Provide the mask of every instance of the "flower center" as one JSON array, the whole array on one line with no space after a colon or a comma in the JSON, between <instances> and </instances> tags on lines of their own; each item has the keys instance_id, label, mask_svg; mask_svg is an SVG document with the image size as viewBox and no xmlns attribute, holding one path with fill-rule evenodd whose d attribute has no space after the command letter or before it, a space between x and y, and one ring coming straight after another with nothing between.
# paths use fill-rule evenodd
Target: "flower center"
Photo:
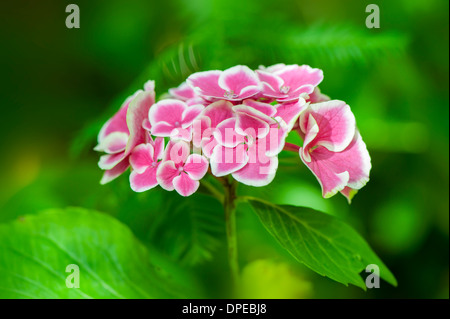
<instances>
[{"instance_id":1,"label":"flower center","mask_svg":"<svg viewBox=\"0 0 450 319\"><path fill-rule=\"evenodd\" d=\"M284 85L280 87L280 91L281 93L286 94L289 92L290 88L291 87L287 86Z\"/></svg>"},{"instance_id":2,"label":"flower center","mask_svg":"<svg viewBox=\"0 0 450 319\"><path fill-rule=\"evenodd\" d=\"M151 166L154 167L156 167L158 163L156 162L152 162Z\"/></svg>"},{"instance_id":3,"label":"flower center","mask_svg":"<svg viewBox=\"0 0 450 319\"><path fill-rule=\"evenodd\" d=\"M178 167L178 173L184 172L183 171L183 166L179 166L181 167Z\"/></svg>"},{"instance_id":4,"label":"flower center","mask_svg":"<svg viewBox=\"0 0 450 319\"><path fill-rule=\"evenodd\" d=\"M180 127L180 122L176 121L174 124L175 127Z\"/></svg>"},{"instance_id":5,"label":"flower center","mask_svg":"<svg viewBox=\"0 0 450 319\"><path fill-rule=\"evenodd\" d=\"M234 92L232 89L231 91L227 91L224 93L224 97L228 99L234 99L238 97L238 95L234 93Z\"/></svg>"}]
</instances>

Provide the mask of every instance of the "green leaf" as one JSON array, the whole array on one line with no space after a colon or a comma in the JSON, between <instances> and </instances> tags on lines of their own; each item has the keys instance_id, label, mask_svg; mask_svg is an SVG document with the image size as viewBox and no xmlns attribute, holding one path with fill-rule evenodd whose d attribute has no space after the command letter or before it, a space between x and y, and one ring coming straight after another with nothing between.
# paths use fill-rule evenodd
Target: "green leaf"
<instances>
[{"instance_id":1,"label":"green leaf","mask_svg":"<svg viewBox=\"0 0 450 319\"><path fill-rule=\"evenodd\" d=\"M113 218L101 213L78 208L50 210L33 216L25 216L6 224L0 224L0 298L177 298L194 297L198 295L194 284L188 276L181 274L155 253L151 254L134 236L128 228ZM66 272L66 267L72 264L78 265L80 274L80 288L67 288L66 279L72 272Z\"/></svg>"},{"instance_id":2,"label":"green leaf","mask_svg":"<svg viewBox=\"0 0 450 319\"><path fill-rule=\"evenodd\" d=\"M380 277L396 287L396 279L362 237L351 227L335 217L304 207L299 207L284 205L279 206L253 198L248 200L265 227L294 258L316 272L346 285L350 283L365 290L366 286L360 274L369 264L376 264L380 270Z\"/></svg>"},{"instance_id":3,"label":"green leaf","mask_svg":"<svg viewBox=\"0 0 450 319\"><path fill-rule=\"evenodd\" d=\"M156 244L158 249L171 257L175 260L183 265L193 266L212 259L213 253L220 244L222 237L224 240L224 229L225 229L222 205L215 198L203 194L197 193L180 201L172 197L167 202L165 211L159 213L160 219L156 220L150 232L150 236L149 241ZM170 194L178 197L178 194Z\"/></svg>"}]
</instances>

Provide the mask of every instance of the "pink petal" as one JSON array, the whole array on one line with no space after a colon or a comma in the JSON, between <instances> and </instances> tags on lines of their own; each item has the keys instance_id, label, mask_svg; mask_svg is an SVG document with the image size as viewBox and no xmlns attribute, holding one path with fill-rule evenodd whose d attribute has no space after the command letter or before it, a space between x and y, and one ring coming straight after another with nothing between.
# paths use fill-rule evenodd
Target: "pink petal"
<instances>
[{"instance_id":1,"label":"pink petal","mask_svg":"<svg viewBox=\"0 0 450 319\"><path fill-rule=\"evenodd\" d=\"M154 104L155 99L155 95L154 91L140 91L136 96L130 103L127 113L127 123L130 133L130 137L128 141L125 153L127 155L133 150L136 145L143 143L147 141L148 132L144 129L142 125L147 117L149 110Z\"/></svg>"},{"instance_id":2,"label":"pink petal","mask_svg":"<svg viewBox=\"0 0 450 319\"><path fill-rule=\"evenodd\" d=\"M279 63L268 67L266 67L262 65L259 66L259 70L260 70L271 73L275 72L282 69L286 67L287 66L283 63Z\"/></svg>"},{"instance_id":3,"label":"pink petal","mask_svg":"<svg viewBox=\"0 0 450 319\"><path fill-rule=\"evenodd\" d=\"M185 82L181 83L177 88L173 88L169 89L169 94L175 98L181 100L186 101L190 99L196 98L196 95L193 89Z\"/></svg>"},{"instance_id":4,"label":"pink petal","mask_svg":"<svg viewBox=\"0 0 450 319\"><path fill-rule=\"evenodd\" d=\"M173 180L174 178L180 174L180 172L173 161L164 161L159 164L156 175L157 180L161 187L166 190L170 191L174 189Z\"/></svg>"},{"instance_id":5,"label":"pink petal","mask_svg":"<svg viewBox=\"0 0 450 319\"><path fill-rule=\"evenodd\" d=\"M307 107L308 106L303 98L299 98L299 100L293 103L279 104L276 109L277 111L276 116L277 118L281 118L286 125L292 129L294 125L297 121L300 115Z\"/></svg>"},{"instance_id":6,"label":"pink petal","mask_svg":"<svg viewBox=\"0 0 450 319\"><path fill-rule=\"evenodd\" d=\"M355 118L349 106L343 101L334 100L331 101L313 104L310 105L308 110L303 113L300 120L300 128L305 129L306 122L310 114L316 122L319 129L318 133L311 145L304 145L305 148L322 145L331 151L339 152L345 149L353 139L356 127Z\"/></svg>"},{"instance_id":7,"label":"pink petal","mask_svg":"<svg viewBox=\"0 0 450 319\"><path fill-rule=\"evenodd\" d=\"M124 151L126 147L126 145L128 141L129 135L128 133L116 131L109 134L104 138L101 141L94 149L94 150L104 152L111 154L113 154Z\"/></svg>"},{"instance_id":8,"label":"pink petal","mask_svg":"<svg viewBox=\"0 0 450 319\"><path fill-rule=\"evenodd\" d=\"M131 173L129 178L130 182L131 189L136 192L143 192L153 188L158 185L158 182L156 177L157 167L149 166L143 173L139 174L137 171L133 170Z\"/></svg>"},{"instance_id":9,"label":"pink petal","mask_svg":"<svg viewBox=\"0 0 450 319\"><path fill-rule=\"evenodd\" d=\"M184 141L177 141L171 140L167 145L165 151L165 153L163 159L165 161L173 161L176 165L177 167L185 162L188 157L190 153L190 144Z\"/></svg>"},{"instance_id":10,"label":"pink petal","mask_svg":"<svg viewBox=\"0 0 450 319\"><path fill-rule=\"evenodd\" d=\"M172 124L165 122L159 122L154 124L153 123L151 130L151 134L155 136L162 137L169 137L172 135L175 128Z\"/></svg>"},{"instance_id":11,"label":"pink petal","mask_svg":"<svg viewBox=\"0 0 450 319\"><path fill-rule=\"evenodd\" d=\"M174 128L170 135L171 140L180 140L184 141L189 142L192 140L192 127L188 127L186 128Z\"/></svg>"},{"instance_id":12,"label":"pink petal","mask_svg":"<svg viewBox=\"0 0 450 319\"><path fill-rule=\"evenodd\" d=\"M308 114L308 119L306 122L302 120L303 116L300 119L300 126L302 126L302 123L306 123L305 133L303 138L304 140L303 144L303 148L302 148L298 151L301 152L302 159L303 159L308 162L311 162L310 150L315 145L311 142L313 142L317 135L319 131L319 128L312 114Z\"/></svg>"},{"instance_id":13,"label":"pink petal","mask_svg":"<svg viewBox=\"0 0 450 319\"><path fill-rule=\"evenodd\" d=\"M204 115L200 115L200 117L195 120L193 124L193 143L196 148L201 148L204 154L209 158L211 155L213 149L217 144L213 135L215 128L211 128L211 120L208 116Z\"/></svg>"},{"instance_id":14,"label":"pink petal","mask_svg":"<svg viewBox=\"0 0 450 319\"><path fill-rule=\"evenodd\" d=\"M148 119L147 117L146 119L144 119L142 126L145 130L150 131L151 131L151 125L149 120Z\"/></svg>"},{"instance_id":15,"label":"pink petal","mask_svg":"<svg viewBox=\"0 0 450 319\"><path fill-rule=\"evenodd\" d=\"M244 143L244 136L237 133L236 130L236 118L231 118L221 122L214 131L214 136L219 144L228 147L235 147L239 144Z\"/></svg>"},{"instance_id":16,"label":"pink petal","mask_svg":"<svg viewBox=\"0 0 450 319\"><path fill-rule=\"evenodd\" d=\"M245 145L240 144L233 148L228 148L221 145L217 145L213 150L210 160L211 171L213 175L218 176L224 176L234 172L240 169L246 165L248 161L248 157Z\"/></svg>"},{"instance_id":17,"label":"pink petal","mask_svg":"<svg viewBox=\"0 0 450 319\"><path fill-rule=\"evenodd\" d=\"M317 103L329 101L330 99L330 97L324 94L322 94L319 88L320 87L315 87L313 92L310 94L309 95L309 99L308 97L307 102L313 103Z\"/></svg>"},{"instance_id":18,"label":"pink petal","mask_svg":"<svg viewBox=\"0 0 450 319\"><path fill-rule=\"evenodd\" d=\"M245 136L251 136L253 139L265 137L269 132L270 127L268 123L260 119L241 112L237 112L237 116L235 128L236 133Z\"/></svg>"},{"instance_id":19,"label":"pink petal","mask_svg":"<svg viewBox=\"0 0 450 319\"><path fill-rule=\"evenodd\" d=\"M221 122L227 119L234 117L233 106L231 102L223 100L219 100L209 105L203 111L202 115L207 117L211 120L210 126L214 128L218 126Z\"/></svg>"},{"instance_id":20,"label":"pink petal","mask_svg":"<svg viewBox=\"0 0 450 319\"><path fill-rule=\"evenodd\" d=\"M182 128L186 128L191 125L195 118L202 112L205 107L202 105L198 104L196 105L190 106L186 108L182 114L182 118L181 122Z\"/></svg>"},{"instance_id":21,"label":"pink petal","mask_svg":"<svg viewBox=\"0 0 450 319\"><path fill-rule=\"evenodd\" d=\"M200 104L206 106L210 104L210 102L200 97L197 97L190 99L186 101L186 103L188 106L197 105L195 104Z\"/></svg>"},{"instance_id":22,"label":"pink petal","mask_svg":"<svg viewBox=\"0 0 450 319\"><path fill-rule=\"evenodd\" d=\"M279 90L283 87L284 83L283 79L276 75L268 72L267 71L257 70L256 72L262 84L262 92L263 96L271 97L276 98L286 98L288 95Z\"/></svg>"},{"instance_id":23,"label":"pink petal","mask_svg":"<svg viewBox=\"0 0 450 319\"><path fill-rule=\"evenodd\" d=\"M191 154L187 159L185 164L183 168L186 173L188 174L191 179L196 180L200 180L206 173L208 169L208 162L206 158L205 157L198 154Z\"/></svg>"},{"instance_id":24,"label":"pink petal","mask_svg":"<svg viewBox=\"0 0 450 319\"><path fill-rule=\"evenodd\" d=\"M258 144L254 144L249 150L249 159L247 164L241 169L231 174L237 181L247 185L254 186L258 187L267 185L274 179L278 165L278 158L275 156L270 157L266 156L264 150L259 150Z\"/></svg>"},{"instance_id":25,"label":"pink petal","mask_svg":"<svg viewBox=\"0 0 450 319\"><path fill-rule=\"evenodd\" d=\"M278 99L278 101L289 101L297 98L302 94L309 94L313 92L315 86L317 86L323 79L323 71L319 69L314 69L309 66L305 65L300 66L296 65L289 65L284 68L273 73L282 78L284 82L283 86L290 89L287 91L288 98Z\"/></svg>"},{"instance_id":26,"label":"pink petal","mask_svg":"<svg viewBox=\"0 0 450 319\"><path fill-rule=\"evenodd\" d=\"M129 162L128 158L125 158L114 166L113 168L105 171L102 178L100 182L100 184L104 185L104 184L108 183L113 180L119 176L127 170L129 166Z\"/></svg>"},{"instance_id":27,"label":"pink petal","mask_svg":"<svg viewBox=\"0 0 450 319\"><path fill-rule=\"evenodd\" d=\"M119 152L121 153L102 155L98 163L99 168L103 170L109 170L113 168L126 157L124 152Z\"/></svg>"},{"instance_id":28,"label":"pink petal","mask_svg":"<svg viewBox=\"0 0 450 319\"><path fill-rule=\"evenodd\" d=\"M153 145L149 144L141 144L135 147L130 156L130 164L133 169L137 174L141 174L145 172L147 168L151 166L154 161L154 149Z\"/></svg>"},{"instance_id":29,"label":"pink petal","mask_svg":"<svg viewBox=\"0 0 450 319\"><path fill-rule=\"evenodd\" d=\"M222 98L229 100L242 100L253 96L261 91L261 85L257 76L256 73L246 66L240 65L228 69L222 72L218 80L219 86L227 92Z\"/></svg>"},{"instance_id":30,"label":"pink petal","mask_svg":"<svg viewBox=\"0 0 450 319\"><path fill-rule=\"evenodd\" d=\"M225 91L219 86L218 81L221 73L221 71L214 70L214 71L197 72L189 76L187 80L187 84L192 87L197 95L205 96L210 97L223 98Z\"/></svg>"},{"instance_id":31,"label":"pink petal","mask_svg":"<svg viewBox=\"0 0 450 319\"><path fill-rule=\"evenodd\" d=\"M273 124L277 122L273 119L273 118L253 107L248 105L246 105L240 104L242 105L237 105L233 107L233 111L235 112L238 117L239 113L246 114L253 117L257 118L269 124ZM269 104L258 102L257 102L252 105L258 106L256 104L256 103L265 104L270 106L273 107L273 113L276 113L276 109L272 106ZM250 100L245 100L248 101Z\"/></svg>"},{"instance_id":32,"label":"pink petal","mask_svg":"<svg viewBox=\"0 0 450 319\"><path fill-rule=\"evenodd\" d=\"M214 149L218 144L214 136L210 136L209 138L203 140L202 145L202 150L203 154L209 158L212 156L212 153Z\"/></svg>"},{"instance_id":33,"label":"pink petal","mask_svg":"<svg viewBox=\"0 0 450 319\"><path fill-rule=\"evenodd\" d=\"M208 137L212 134L212 130L208 130L211 126L211 121L209 117L200 115L200 116L195 119L192 124L192 140L195 147L201 147L203 139ZM208 133L208 136L204 135Z\"/></svg>"},{"instance_id":34,"label":"pink petal","mask_svg":"<svg viewBox=\"0 0 450 319\"><path fill-rule=\"evenodd\" d=\"M129 134L129 131L127 125L126 116L128 108L129 102L129 98L121 107L117 113L103 125L99 133L98 138L98 143L101 144L103 140L110 134L116 132L120 132L124 133Z\"/></svg>"},{"instance_id":35,"label":"pink petal","mask_svg":"<svg viewBox=\"0 0 450 319\"><path fill-rule=\"evenodd\" d=\"M311 161L309 162L304 159L302 149L300 149L300 154L303 161L310 169L314 173L322 187L323 196L326 198L331 197L339 191L343 191L346 186L350 187L356 190L361 188L366 184L369 179L369 175L371 167L370 158L365 145L357 131L353 140L345 150L340 152L334 152L330 151L324 147L318 147L310 152Z\"/></svg>"},{"instance_id":36,"label":"pink petal","mask_svg":"<svg viewBox=\"0 0 450 319\"><path fill-rule=\"evenodd\" d=\"M339 153L336 153L328 151L324 147L320 147L314 150L314 155L310 153L311 161L308 162L303 155L303 149L300 147L300 156L303 161L313 173L316 177L320 184L322 189L322 194L324 198L328 198L334 195L339 191L343 190L349 180L349 174L345 169L341 169L337 160L339 160Z\"/></svg>"},{"instance_id":37,"label":"pink petal","mask_svg":"<svg viewBox=\"0 0 450 319\"><path fill-rule=\"evenodd\" d=\"M283 150L285 144L285 140L287 136L290 131L289 127L282 123L278 124L271 125L269 133L263 138L258 140L259 148L265 148L265 154L270 157L277 155Z\"/></svg>"},{"instance_id":38,"label":"pink petal","mask_svg":"<svg viewBox=\"0 0 450 319\"><path fill-rule=\"evenodd\" d=\"M277 111L276 107L268 103L267 103L256 101L252 99L246 99L248 100L244 100L242 104L250 107L264 114L268 117L270 118L274 117Z\"/></svg>"},{"instance_id":39,"label":"pink petal","mask_svg":"<svg viewBox=\"0 0 450 319\"><path fill-rule=\"evenodd\" d=\"M156 137L154 141L152 141L152 144L154 148L154 154L153 158L159 160L157 159L162 159L164 154L164 150L165 142L164 138L160 137Z\"/></svg>"},{"instance_id":40,"label":"pink petal","mask_svg":"<svg viewBox=\"0 0 450 319\"><path fill-rule=\"evenodd\" d=\"M166 99L160 101L153 106L150 110L148 116L151 124L153 128L157 123L161 122L165 122L170 124L176 127L181 125L182 119L182 115L185 110L188 106L183 102L178 100L172 99ZM178 123L178 125L175 124Z\"/></svg>"},{"instance_id":41,"label":"pink petal","mask_svg":"<svg viewBox=\"0 0 450 319\"><path fill-rule=\"evenodd\" d=\"M371 168L371 159L367 149L366 145L363 141L359 131L356 131L355 136L353 140L350 144L345 150L345 156L348 161L353 164L348 166L348 171L350 175L349 181L347 185L348 186L354 189L361 189L368 181Z\"/></svg>"},{"instance_id":42,"label":"pink petal","mask_svg":"<svg viewBox=\"0 0 450 319\"><path fill-rule=\"evenodd\" d=\"M199 187L200 183L196 180L192 180L187 174L183 172L178 176L173 179L173 184L175 189L180 195L185 196L183 197L189 196L196 192Z\"/></svg>"}]
</instances>

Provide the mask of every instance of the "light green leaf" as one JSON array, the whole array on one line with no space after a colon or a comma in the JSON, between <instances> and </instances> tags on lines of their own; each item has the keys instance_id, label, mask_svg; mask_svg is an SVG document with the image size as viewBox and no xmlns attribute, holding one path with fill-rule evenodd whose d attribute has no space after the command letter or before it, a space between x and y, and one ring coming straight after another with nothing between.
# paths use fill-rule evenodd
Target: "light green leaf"
<instances>
[{"instance_id":1,"label":"light green leaf","mask_svg":"<svg viewBox=\"0 0 450 319\"><path fill-rule=\"evenodd\" d=\"M351 227L335 217L308 208L283 205L279 206L253 198L248 200L265 227L278 241L288 251L300 262L316 272L346 285L350 283L366 290L365 284L359 273L370 264L376 264L380 270L380 277L396 287L396 279L389 270L360 235Z\"/></svg>"},{"instance_id":2,"label":"light green leaf","mask_svg":"<svg viewBox=\"0 0 450 319\"><path fill-rule=\"evenodd\" d=\"M0 225L0 298L174 298L197 297L198 293L193 283L187 275L180 274L157 255L148 251L134 236L128 228L113 218L100 213L79 208L50 210L33 216L24 216L10 223ZM71 264L78 265L80 275L80 288L67 288L66 279L73 271L66 272L66 267Z\"/></svg>"}]
</instances>

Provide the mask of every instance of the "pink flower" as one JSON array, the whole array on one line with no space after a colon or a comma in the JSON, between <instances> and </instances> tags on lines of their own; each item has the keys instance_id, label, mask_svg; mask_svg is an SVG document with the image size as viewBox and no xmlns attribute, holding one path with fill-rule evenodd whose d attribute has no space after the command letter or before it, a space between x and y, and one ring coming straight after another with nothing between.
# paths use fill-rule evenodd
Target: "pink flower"
<instances>
[{"instance_id":1,"label":"pink flower","mask_svg":"<svg viewBox=\"0 0 450 319\"><path fill-rule=\"evenodd\" d=\"M168 99L157 102L149 111L148 117L151 127L151 134L155 136L178 138L189 142L192 138L192 129L191 127L194 120L201 112L205 107L202 105L198 105L188 106L185 102L173 99Z\"/></svg>"},{"instance_id":2,"label":"pink flower","mask_svg":"<svg viewBox=\"0 0 450 319\"><path fill-rule=\"evenodd\" d=\"M98 136L98 144L94 149L108 154L100 156L99 167L105 171L100 184L106 184L121 175L129 166L129 161L128 157L136 145L146 142L149 137L148 132L144 129L143 124L150 108L154 103L155 96L154 89L154 81L149 81L144 85L145 91L139 90L134 95L127 98L117 113L103 125Z\"/></svg>"},{"instance_id":3,"label":"pink flower","mask_svg":"<svg viewBox=\"0 0 450 319\"><path fill-rule=\"evenodd\" d=\"M185 102L189 106L199 104L205 105L208 104L208 103L195 93L194 89L191 87L185 82L181 83L177 88L173 88L169 89L169 92L170 96L174 98Z\"/></svg>"},{"instance_id":4,"label":"pink flower","mask_svg":"<svg viewBox=\"0 0 450 319\"><path fill-rule=\"evenodd\" d=\"M284 69L286 66L286 64L282 63L278 63L271 66L267 67L266 67L262 65L259 66L259 70L264 71L270 73L271 73Z\"/></svg>"},{"instance_id":5,"label":"pink flower","mask_svg":"<svg viewBox=\"0 0 450 319\"><path fill-rule=\"evenodd\" d=\"M357 190L363 187L369 179L369 174L371 167L370 157L365 144L356 128L354 116L346 102L333 100L326 102L313 104L300 116L299 127L304 136L304 142L303 147L299 149L300 157L317 178L322 188L323 197L329 198L339 191L350 200Z\"/></svg>"},{"instance_id":6,"label":"pink flower","mask_svg":"<svg viewBox=\"0 0 450 319\"><path fill-rule=\"evenodd\" d=\"M95 150L107 153L100 158L99 166L106 171L100 183L106 183L120 175L131 165L130 186L136 192L146 191L158 185L167 190L175 190L183 196L189 196L198 189L200 179L206 174L210 162L212 174L218 177L229 175L243 184L254 186L265 186L272 181L278 168L278 155L283 149L298 152L302 160L317 178L322 188L322 194L326 198L340 192L350 200L368 181L371 165L367 149L356 127L355 118L348 105L341 101L333 100L321 93L318 86L323 79L323 72L306 65L288 65L281 63L266 67L260 66L258 71L253 71L246 66L238 65L223 71L214 70L192 74L188 79L177 87L169 89L170 98L162 100L155 104L154 81L149 81L144 86L144 91L139 91L127 99L119 110L101 129ZM287 135L293 131L297 131L304 141L302 147L286 142ZM170 137L168 144L164 146L165 137Z\"/></svg>"},{"instance_id":7,"label":"pink flower","mask_svg":"<svg viewBox=\"0 0 450 319\"><path fill-rule=\"evenodd\" d=\"M307 102L314 103L318 103L328 101L330 100L330 97L324 94L322 94L319 88L320 87L315 87L314 90L309 96L306 100Z\"/></svg>"},{"instance_id":8,"label":"pink flower","mask_svg":"<svg viewBox=\"0 0 450 319\"><path fill-rule=\"evenodd\" d=\"M277 107L271 105L251 100L244 101L245 104L239 105L233 107L236 117L225 120L218 125L215 134L215 138L218 144L214 149L211 156L211 170L214 175L221 176L230 174L241 183L254 186L263 186L269 184L274 178L278 165L277 155L283 149L285 137L292 128L296 120L305 107L305 102L302 98L298 102Z\"/></svg>"},{"instance_id":9,"label":"pink flower","mask_svg":"<svg viewBox=\"0 0 450 319\"><path fill-rule=\"evenodd\" d=\"M257 70L256 72L263 86L262 92L262 96L275 99L279 102L284 102L293 101L306 94L309 94L313 92L315 87L323 80L323 72L319 69L314 69L306 65L284 65L280 64L270 67L265 70Z\"/></svg>"},{"instance_id":10,"label":"pink flower","mask_svg":"<svg viewBox=\"0 0 450 319\"><path fill-rule=\"evenodd\" d=\"M181 83L177 88L173 88L169 89L169 93L173 98L178 99L183 101L187 101L190 99L196 98L197 96L195 93L194 89L193 89L185 82Z\"/></svg>"},{"instance_id":11,"label":"pink flower","mask_svg":"<svg viewBox=\"0 0 450 319\"><path fill-rule=\"evenodd\" d=\"M129 159L131 167L133 169L130 175L130 187L136 192L142 192L151 189L158 185L156 174L161 160L163 156L164 148L164 138L157 138L153 141L152 139L149 143L144 144L140 144L134 148Z\"/></svg>"},{"instance_id":12,"label":"pink flower","mask_svg":"<svg viewBox=\"0 0 450 319\"><path fill-rule=\"evenodd\" d=\"M220 123L235 116L233 109L233 105L231 102L223 100L219 100L208 105L194 122L193 125L193 143L196 148L201 148L204 155L210 157L213 150L217 143L214 137L214 132Z\"/></svg>"},{"instance_id":13,"label":"pink flower","mask_svg":"<svg viewBox=\"0 0 450 319\"><path fill-rule=\"evenodd\" d=\"M182 196L189 196L196 192L199 186L199 181L206 173L208 169L208 162L206 158L198 154L190 154L190 147L188 143L183 141L174 142L170 141L166 149L163 161L159 166L157 170L157 180L161 186L163 188L170 191L174 189Z\"/></svg>"},{"instance_id":14,"label":"pink flower","mask_svg":"<svg viewBox=\"0 0 450 319\"><path fill-rule=\"evenodd\" d=\"M210 100L221 99L232 101L238 101L246 99L256 95L261 91L261 85L256 73L246 66L238 65L223 71L215 70L195 73L188 77L187 82L194 90L196 94Z\"/></svg>"}]
</instances>

